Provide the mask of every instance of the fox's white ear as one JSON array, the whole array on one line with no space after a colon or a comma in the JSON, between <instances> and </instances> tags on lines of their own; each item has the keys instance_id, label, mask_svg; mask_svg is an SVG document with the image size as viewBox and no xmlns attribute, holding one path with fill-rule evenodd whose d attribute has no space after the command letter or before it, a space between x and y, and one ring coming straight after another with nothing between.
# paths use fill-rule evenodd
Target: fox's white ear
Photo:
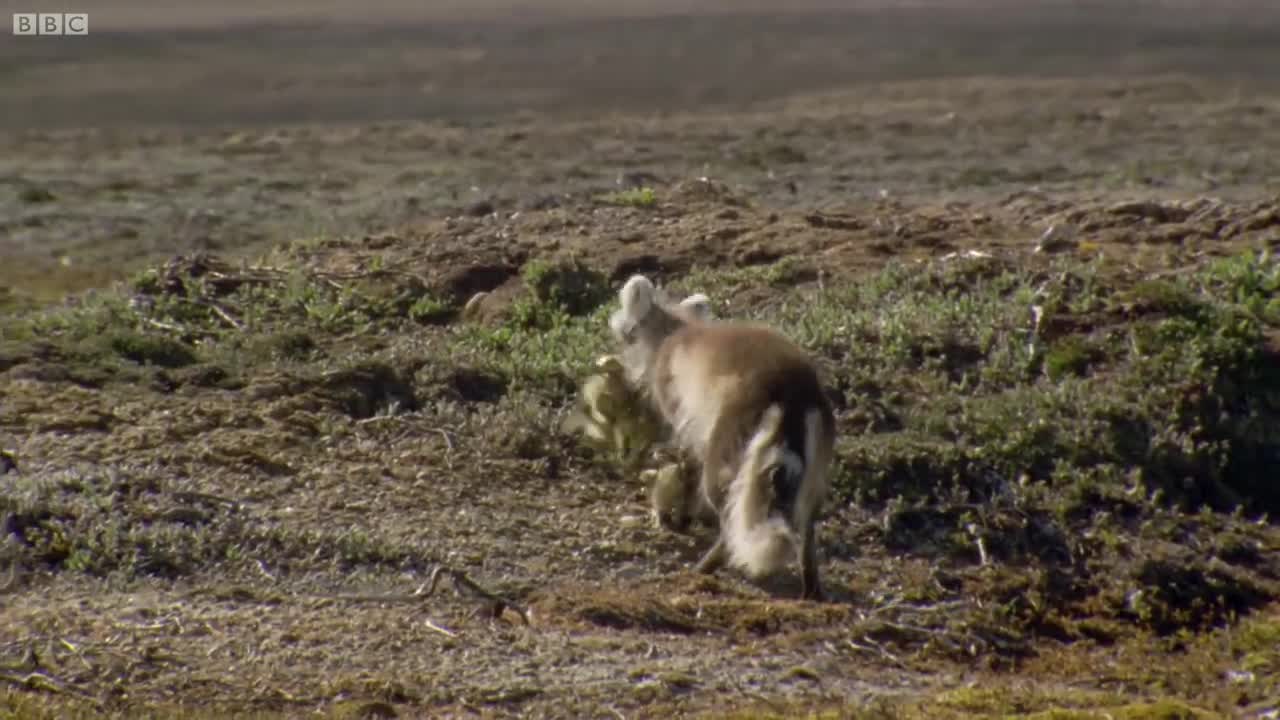
<instances>
[{"instance_id":1,"label":"fox's white ear","mask_svg":"<svg viewBox=\"0 0 1280 720\"><path fill-rule=\"evenodd\" d=\"M653 307L655 300L655 289L651 281L641 275L633 275L619 292L621 307L610 316L609 325L616 339L621 342L626 342L635 326L643 320Z\"/></svg>"},{"instance_id":2,"label":"fox's white ear","mask_svg":"<svg viewBox=\"0 0 1280 720\"><path fill-rule=\"evenodd\" d=\"M646 316L654 304L654 297L655 287L649 279L642 275L634 275L629 279L620 292L620 297L622 312L630 320L637 321Z\"/></svg>"},{"instance_id":3,"label":"fox's white ear","mask_svg":"<svg viewBox=\"0 0 1280 720\"><path fill-rule=\"evenodd\" d=\"M681 301L680 305L691 311L693 316L700 320L708 320L712 318L713 314L713 307L710 299L706 294L698 293L688 297Z\"/></svg>"},{"instance_id":4,"label":"fox's white ear","mask_svg":"<svg viewBox=\"0 0 1280 720\"><path fill-rule=\"evenodd\" d=\"M706 295L702 293L696 293L684 299L680 304L684 307L692 311L694 316L701 320L706 320L712 318L712 306L710 298Z\"/></svg>"}]
</instances>

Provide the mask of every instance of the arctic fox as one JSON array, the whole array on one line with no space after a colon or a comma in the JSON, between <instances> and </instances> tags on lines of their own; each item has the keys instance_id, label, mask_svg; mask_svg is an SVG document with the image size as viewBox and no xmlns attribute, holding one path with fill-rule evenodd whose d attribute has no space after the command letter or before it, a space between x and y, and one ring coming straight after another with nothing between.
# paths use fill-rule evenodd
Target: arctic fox
<instances>
[{"instance_id":1,"label":"arctic fox","mask_svg":"<svg viewBox=\"0 0 1280 720\"><path fill-rule=\"evenodd\" d=\"M699 572L712 573L728 563L756 579L771 575L798 557L802 570L802 598L819 600L823 595L818 569L815 524L827 493L835 438L834 414L813 362L798 346L776 330L759 324L715 319L674 302L643 275L631 276L620 292L621 308L610 317L610 324L629 383L644 393L672 432L675 443L702 464L700 498L719 514L719 538L697 565Z\"/></svg>"}]
</instances>

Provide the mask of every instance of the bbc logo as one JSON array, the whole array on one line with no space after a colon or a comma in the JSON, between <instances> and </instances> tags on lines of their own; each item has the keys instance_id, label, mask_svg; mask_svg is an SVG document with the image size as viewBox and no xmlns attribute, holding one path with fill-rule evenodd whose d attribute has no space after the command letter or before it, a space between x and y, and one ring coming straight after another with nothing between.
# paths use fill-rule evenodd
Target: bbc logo
<instances>
[{"instance_id":1,"label":"bbc logo","mask_svg":"<svg viewBox=\"0 0 1280 720\"><path fill-rule=\"evenodd\" d=\"M89 27L88 13L13 13L13 35L87 35Z\"/></svg>"}]
</instances>

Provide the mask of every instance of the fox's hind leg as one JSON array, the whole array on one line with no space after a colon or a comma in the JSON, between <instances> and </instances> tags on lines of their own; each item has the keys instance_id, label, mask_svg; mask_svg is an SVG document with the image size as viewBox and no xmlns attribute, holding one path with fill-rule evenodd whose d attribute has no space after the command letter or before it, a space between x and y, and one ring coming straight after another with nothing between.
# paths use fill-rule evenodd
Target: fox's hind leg
<instances>
[{"instance_id":1,"label":"fox's hind leg","mask_svg":"<svg viewBox=\"0 0 1280 720\"><path fill-rule=\"evenodd\" d=\"M802 538L801 562L802 566L801 578L802 582L801 595L802 599L819 601L823 600L825 595L821 585L818 566L815 522L810 521Z\"/></svg>"}]
</instances>

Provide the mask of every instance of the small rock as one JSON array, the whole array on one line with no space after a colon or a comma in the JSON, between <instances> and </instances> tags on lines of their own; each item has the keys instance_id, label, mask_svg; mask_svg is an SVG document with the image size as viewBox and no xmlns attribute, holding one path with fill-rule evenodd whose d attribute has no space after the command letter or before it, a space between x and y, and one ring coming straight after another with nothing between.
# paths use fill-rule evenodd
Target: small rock
<instances>
[{"instance_id":1,"label":"small rock","mask_svg":"<svg viewBox=\"0 0 1280 720\"><path fill-rule=\"evenodd\" d=\"M1074 227L1064 224L1053 224L1040 236L1035 249L1035 253L1055 253L1074 249L1079 245L1075 237L1076 233Z\"/></svg>"},{"instance_id":2,"label":"small rock","mask_svg":"<svg viewBox=\"0 0 1280 720\"><path fill-rule=\"evenodd\" d=\"M615 181L617 185L630 189L637 189L662 184L663 180L653 173L642 171L636 171L634 172L620 172Z\"/></svg>"},{"instance_id":3,"label":"small rock","mask_svg":"<svg viewBox=\"0 0 1280 720\"><path fill-rule=\"evenodd\" d=\"M23 189L19 194L20 201L27 204L35 204L52 202L56 199L55 195L47 189L42 187L34 186Z\"/></svg>"},{"instance_id":4,"label":"small rock","mask_svg":"<svg viewBox=\"0 0 1280 720\"><path fill-rule=\"evenodd\" d=\"M492 214L496 211L492 202L485 200L476 202L468 206L465 211L467 215L474 217L484 217Z\"/></svg>"},{"instance_id":5,"label":"small rock","mask_svg":"<svg viewBox=\"0 0 1280 720\"><path fill-rule=\"evenodd\" d=\"M393 234L385 233L376 235L367 235L364 239L365 246L371 249L384 249L400 242L400 238Z\"/></svg>"},{"instance_id":6,"label":"small rock","mask_svg":"<svg viewBox=\"0 0 1280 720\"><path fill-rule=\"evenodd\" d=\"M375 701L364 704L353 710L352 717L370 720L377 719L387 719L400 717L393 706L387 703L379 701Z\"/></svg>"},{"instance_id":7,"label":"small rock","mask_svg":"<svg viewBox=\"0 0 1280 720\"><path fill-rule=\"evenodd\" d=\"M1156 222L1180 222L1186 219L1191 213L1188 209L1174 205L1168 205L1151 201L1126 201L1111 205L1108 209L1109 214L1118 215L1135 216L1150 219Z\"/></svg>"},{"instance_id":8,"label":"small rock","mask_svg":"<svg viewBox=\"0 0 1280 720\"><path fill-rule=\"evenodd\" d=\"M562 207L562 201L558 196L551 194L530 199L525 205L526 209L531 210L547 210Z\"/></svg>"}]
</instances>

